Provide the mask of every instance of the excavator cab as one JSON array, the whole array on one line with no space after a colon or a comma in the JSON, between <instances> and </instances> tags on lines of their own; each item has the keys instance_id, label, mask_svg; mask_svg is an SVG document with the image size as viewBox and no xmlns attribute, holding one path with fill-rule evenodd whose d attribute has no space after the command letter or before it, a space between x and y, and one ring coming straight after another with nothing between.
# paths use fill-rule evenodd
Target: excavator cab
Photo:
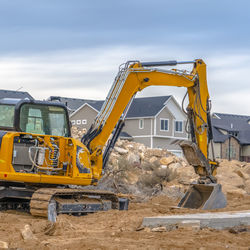
<instances>
[{"instance_id":1,"label":"excavator cab","mask_svg":"<svg viewBox=\"0 0 250 250\"><path fill-rule=\"evenodd\" d=\"M42 101L26 100L15 99L9 98L5 98L0 101L0 130L11 131L16 131L35 134L44 135L48 135L68 137L70 136L70 124L67 109L63 104L59 103Z\"/></svg>"}]
</instances>

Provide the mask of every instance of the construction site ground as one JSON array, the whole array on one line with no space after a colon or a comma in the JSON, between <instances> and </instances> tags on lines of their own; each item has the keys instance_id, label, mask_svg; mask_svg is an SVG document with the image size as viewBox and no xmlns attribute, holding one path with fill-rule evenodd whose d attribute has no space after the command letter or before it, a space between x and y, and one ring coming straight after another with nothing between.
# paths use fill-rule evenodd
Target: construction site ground
<instances>
[{"instance_id":1,"label":"construction site ground","mask_svg":"<svg viewBox=\"0 0 250 250\"><path fill-rule=\"evenodd\" d=\"M123 211L113 210L105 212L100 212L79 217L63 215L59 216L57 222L53 225L44 218L37 218L25 213L13 211L0 212L0 240L6 242L10 249L201 249L250 249L250 232L246 229L241 231L205 229L197 230L190 228L177 229L167 232L153 232L146 228L141 228L142 218L148 216L154 216L202 212L201 210L179 209L172 208L178 201L171 199L164 195L160 195L151 198L145 202L131 202L130 207L128 211ZM234 194L228 195L228 207L215 211L233 211L248 210L250 206L250 201L249 196ZM25 237L22 234L27 225L29 230Z\"/></svg>"},{"instance_id":2,"label":"construction site ground","mask_svg":"<svg viewBox=\"0 0 250 250\"><path fill-rule=\"evenodd\" d=\"M166 150L158 149L150 149L141 144L133 142L118 140L112 153L104 175L96 188L107 190L123 194L131 199L128 211L113 210L91 214L79 217L67 215L59 215L56 223L52 224L45 218L34 217L29 214L15 211L0 211L0 248L19 249L119 249L195 249L203 250L208 249L250 249L250 228L246 227L220 230L206 228L202 229L189 227L177 227L170 231L160 232L161 230L154 232L150 229L140 227L144 217L191 213L208 212L203 210L179 209L173 208L183 196L190 183L198 178L192 166L188 165L185 159L177 157ZM222 184L222 190L227 196L228 204L226 208L212 211L241 211L250 209L250 163L235 161L220 160L217 175L218 183ZM82 188L76 186L72 188Z\"/></svg>"}]
</instances>

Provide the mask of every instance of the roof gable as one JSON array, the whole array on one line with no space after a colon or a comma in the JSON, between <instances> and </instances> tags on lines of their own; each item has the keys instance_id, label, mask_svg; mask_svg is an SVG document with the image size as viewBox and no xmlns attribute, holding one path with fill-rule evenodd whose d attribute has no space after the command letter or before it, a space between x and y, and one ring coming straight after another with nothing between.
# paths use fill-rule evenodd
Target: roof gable
<instances>
[{"instance_id":1,"label":"roof gable","mask_svg":"<svg viewBox=\"0 0 250 250\"><path fill-rule=\"evenodd\" d=\"M216 115L215 117L217 116L218 118L212 118L212 122L214 135L214 141L217 142L223 142L230 136L232 136L229 134L235 134L232 132L236 132L237 134L238 135L234 137L243 145L246 144L250 144L250 124L248 123L250 119L250 116L238 115L231 114L215 113ZM222 133L218 129L222 129L228 132L228 134L223 136L221 135Z\"/></svg>"},{"instance_id":2,"label":"roof gable","mask_svg":"<svg viewBox=\"0 0 250 250\"><path fill-rule=\"evenodd\" d=\"M72 113L71 113L70 117L74 116L75 114L81 110L86 106L90 107L92 109L98 113L100 110L104 101L93 101L89 102L86 102L82 105L76 110Z\"/></svg>"},{"instance_id":3,"label":"roof gable","mask_svg":"<svg viewBox=\"0 0 250 250\"><path fill-rule=\"evenodd\" d=\"M165 106L167 106L168 111L171 113L174 119L179 121L183 121L187 119L185 114L180 106L175 99L171 96L170 95L171 99L170 97L167 102L166 101Z\"/></svg>"}]
</instances>

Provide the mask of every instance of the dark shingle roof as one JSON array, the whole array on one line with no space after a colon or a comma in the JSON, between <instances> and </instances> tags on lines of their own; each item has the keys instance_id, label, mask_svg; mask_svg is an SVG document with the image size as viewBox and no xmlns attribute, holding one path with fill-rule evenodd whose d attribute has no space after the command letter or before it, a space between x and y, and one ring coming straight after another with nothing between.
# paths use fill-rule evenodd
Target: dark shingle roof
<instances>
[{"instance_id":1,"label":"dark shingle roof","mask_svg":"<svg viewBox=\"0 0 250 250\"><path fill-rule=\"evenodd\" d=\"M85 102L88 104L98 111L100 111L102 106L104 102L105 101L95 100L97 101L93 100L89 100Z\"/></svg>"},{"instance_id":2,"label":"dark shingle roof","mask_svg":"<svg viewBox=\"0 0 250 250\"><path fill-rule=\"evenodd\" d=\"M119 136L120 138L127 139L132 139L132 136L126 132L122 131Z\"/></svg>"},{"instance_id":3,"label":"dark shingle roof","mask_svg":"<svg viewBox=\"0 0 250 250\"><path fill-rule=\"evenodd\" d=\"M156 97L151 97L135 98L132 103L128 112L127 115L128 118L139 117L151 117L156 115L164 106L164 103L172 96L158 96Z\"/></svg>"},{"instance_id":4,"label":"dark shingle roof","mask_svg":"<svg viewBox=\"0 0 250 250\"><path fill-rule=\"evenodd\" d=\"M220 119L216 118L212 118L213 131L214 135L214 141L217 142L223 142L231 135L227 134L225 135L218 130L223 130L228 132L231 133L235 132L238 135L234 137L241 143L239 144L250 144L250 126L249 122L250 120L250 116L248 116L229 114L215 113L216 116L220 118Z\"/></svg>"},{"instance_id":5,"label":"dark shingle roof","mask_svg":"<svg viewBox=\"0 0 250 250\"><path fill-rule=\"evenodd\" d=\"M56 101L56 100L61 102L67 106L67 107L73 111L74 111L80 107L81 106L88 101L91 101L86 99L71 98L56 96L51 96L46 100L51 101Z\"/></svg>"},{"instance_id":6,"label":"dark shingle roof","mask_svg":"<svg viewBox=\"0 0 250 250\"><path fill-rule=\"evenodd\" d=\"M127 118L144 117L150 117L154 116L163 108L165 103L171 96L159 96L155 97L147 97L135 98L133 101L127 114ZM75 98L71 98L52 96L47 99L50 100L58 100L65 104L67 106L72 110L74 111L81 107L82 105L86 103L93 107L95 110L96 108L99 112L104 102L105 101L97 100L79 99Z\"/></svg>"},{"instance_id":7,"label":"dark shingle roof","mask_svg":"<svg viewBox=\"0 0 250 250\"><path fill-rule=\"evenodd\" d=\"M0 93L0 99L6 98L10 98L23 99L27 98L31 100L35 100L34 99L28 92L19 91L5 90L3 90L1 88Z\"/></svg>"},{"instance_id":8,"label":"dark shingle roof","mask_svg":"<svg viewBox=\"0 0 250 250\"><path fill-rule=\"evenodd\" d=\"M213 141L216 143L223 142L230 137L228 136L230 135L225 135L218 130L218 128L217 128L213 126L212 125L213 137Z\"/></svg>"}]
</instances>

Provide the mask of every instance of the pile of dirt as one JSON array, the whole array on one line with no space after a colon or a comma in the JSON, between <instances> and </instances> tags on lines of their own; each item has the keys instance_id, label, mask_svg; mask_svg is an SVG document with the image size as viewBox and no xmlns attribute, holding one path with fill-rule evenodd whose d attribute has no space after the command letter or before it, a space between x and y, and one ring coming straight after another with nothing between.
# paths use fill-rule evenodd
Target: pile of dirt
<instances>
[{"instance_id":1,"label":"pile of dirt","mask_svg":"<svg viewBox=\"0 0 250 250\"><path fill-rule=\"evenodd\" d=\"M100 180L100 187L110 189L115 192L130 193L137 195L151 196L157 194L165 194L175 198L180 198L188 188L189 184L198 179L198 175L194 171L193 167L189 165L185 159L176 156L164 149L151 149L142 144L124 140L118 140L110 157L104 177ZM250 163L235 161L219 160L219 166L217 170L217 176L218 183L222 184L223 190L225 194L230 193L244 195L250 195Z\"/></svg>"},{"instance_id":2,"label":"pile of dirt","mask_svg":"<svg viewBox=\"0 0 250 250\"><path fill-rule=\"evenodd\" d=\"M242 162L234 160L230 161L226 160L220 160L219 162L219 166L217 170L217 174L216 176L218 180L219 183L222 184L222 188L225 193L230 194L250 195L250 163Z\"/></svg>"},{"instance_id":3,"label":"pile of dirt","mask_svg":"<svg viewBox=\"0 0 250 250\"><path fill-rule=\"evenodd\" d=\"M109 160L105 169L103 178L100 180L97 188L110 190L117 193L132 194L143 198L150 197L157 194L166 194L170 197L177 198L181 198L187 189L190 183L198 179L198 175L194 171L193 167L189 165L185 159L177 156L164 149L150 149L143 144L125 140L118 140L110 156ZM221 183L225 194L231 194L250 195L250 163L235 161L219 160L219 166L217 170L217 175L218 183ZM80 139L87 130L73 127L71 132L75 138Z\"/></svg>"},{"instance_id":4,"label":"pile of dirt","mask_svg":"<svg viewBox=\"0 0 250 250\"><path fill-rule=\"evenodd\" d=\"M188 165L185 159L176 156L170 152L164 149L151 149L142 144L124 140L118 140L112 152L103 177L99 182L98 187L101 189L108 189L115 192L131 194L146 198L158 194L167 194L172 197L177 198L182 197L186 187L191 182L198 178L192 167Z\"/></svg>"}]
</instances>

